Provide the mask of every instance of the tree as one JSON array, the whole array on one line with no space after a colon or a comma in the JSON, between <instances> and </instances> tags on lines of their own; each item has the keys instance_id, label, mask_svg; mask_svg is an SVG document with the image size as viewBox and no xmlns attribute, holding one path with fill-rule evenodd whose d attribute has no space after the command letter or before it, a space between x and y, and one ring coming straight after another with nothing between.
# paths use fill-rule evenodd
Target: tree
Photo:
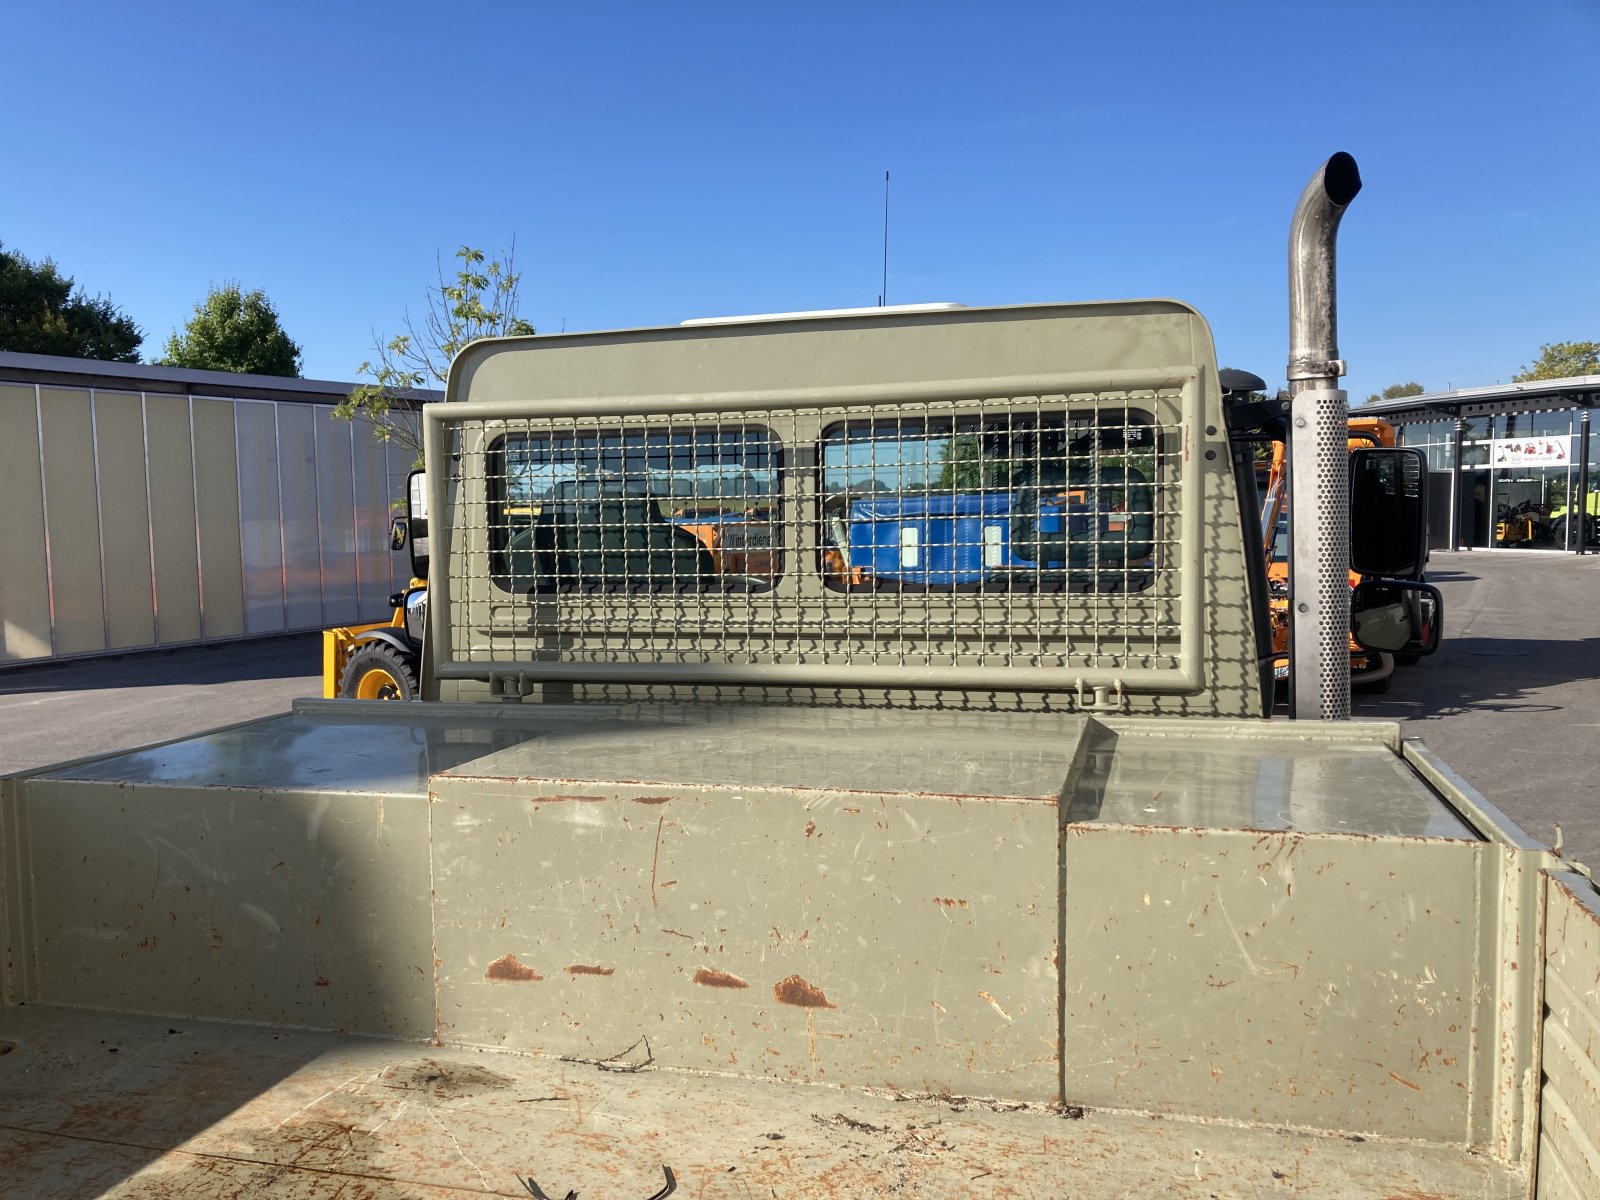
<instances>
[{"instance_id":1,"label":"tree","mask_svg":"<svg viewBox=\"0 0 1600 1200\"><path fill-rule=\"evenodd\" d=\"M1560 342L1541 345L1538 359L1530 366L1524 366L1520 373L1513 376L1512 382L1528 382L1600 374L1600 342L1585 341L1581 342Z\"/></svg>"},{"instance_id":2,"label":"tree","mask_svg":"<svg viewBox=\"0 0 1600 1200\"><path fill-rule=\"evenodd\" d=\"M447 282L441 261L437 263L438 285L426 290L426 313L419 328L406 313L403 332L386 341L375 337L376 361L363 362L357 372L372 377L372 382L359 384L335 410L336 417L370 420L380 440L398 440L421 456L420 438L416 425L395 411L397 402L414 390L444 385L451 360L464 345L483 337L534 335L535 328L518 314L520 274L514 269L514 245L499 258L489 259L482 250L462 245L454 254L460 263L453 282Z\"/></svg>"},{"instance_id":3,"label":"tree","mask_svg":"<svg viewBox=\"0 0 1600 1200\"><path fill-rule=\"evenodd\" d=\"M1367 402L1371 403L1383 400L1389 400L1425 394L1425 388L1420 383L1413 381L1392 385L1383 389L1381 394L1375 393L1368 396Z\"/></svg>"},{"instance_id":4,"label":"tree","mask_svg":"<svg viewBox=\"0 0 1600 1200\"><path fill-rule=\"evenodd\" d=\"M69 277L62 275L49 257L35 263L17 251L7 251L0 244L0 350L107 361L138 362L142 333L132 319L118 311L108 297L89 298Z\"/></svg>"},{"instance_id":5,"label":"tree","mask_svg":"<svg viewBox=\"0 0 1600 1200\"><path fill-rule=\"evenodd\" d=\"M205 299L198 304L181 334L174 332L167 341L164 356L157 365L299 378L303 351L281 328L278 312L260 288L244 293L236 280L212 287Z\"/></svg>"}]
</instances>

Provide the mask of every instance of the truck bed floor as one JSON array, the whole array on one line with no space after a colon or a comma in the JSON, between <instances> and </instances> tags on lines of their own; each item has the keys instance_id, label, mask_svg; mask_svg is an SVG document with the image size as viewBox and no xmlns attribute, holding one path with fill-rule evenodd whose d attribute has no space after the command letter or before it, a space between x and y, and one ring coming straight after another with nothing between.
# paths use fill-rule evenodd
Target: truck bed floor
<instances>
[{"instance_id":1,"label":"truck bed floor","mask_svg":"<svg viewBox=\"0 0 1600 1200\"><path fill-rule=\"evenodd\" d=\"M626 1068L646 1062L648 1047L638 1044L603 1065L251 1026L28 1006L0 1010L0 1190L11 1200L81 1200L85 1197L282 1197L354 1200L538 1195L596 1200L644 1200L666 1187L668 1170L683 1197L906 1196L961 1197L1116 1196L1161 1198L1266 1197L1432 1200L1521 1196L1527 1181L1500 1165L1458 1149L1206 1124L1143 1115L884 1094Z\"/></svg>"}]
</instances>

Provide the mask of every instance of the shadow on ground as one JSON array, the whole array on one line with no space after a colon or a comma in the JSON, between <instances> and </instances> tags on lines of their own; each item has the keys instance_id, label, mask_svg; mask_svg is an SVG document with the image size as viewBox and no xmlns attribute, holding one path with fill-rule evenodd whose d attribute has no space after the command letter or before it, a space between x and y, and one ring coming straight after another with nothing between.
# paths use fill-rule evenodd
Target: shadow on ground
<instances>
[{"instance_id":1,"label":"shadow on ground","mask_svg":"<svg viewBox=\"0 0 1600 1200\"><path fill-rule=\"evenodd\" d=\"M0 695L85 691L110 688L151 687L242 681L291 679L321 674L321 634L299 633L244 642L228 642L65 662L15 665L0 671Z\"/></svg>"},{"instance_id":2,"label":"shadow on ground","mask_svg":"<svg viewBox=\"0 0 1600 1200\"><path fill-rule=\"evenodd\" d=\"M1448 640L1437 655L1415 667L1397 667L1397 688L1412 671L1419 686L1406 689L1418 707L1406 714L1409 720L1432 720L1474 711L1497 712L1559 712L1564 706L1541 697L1540 693L1567 684L1591 682L1600 679L1600 638L1561 640L1467 636Z\"/></svg>"}]
</instances>

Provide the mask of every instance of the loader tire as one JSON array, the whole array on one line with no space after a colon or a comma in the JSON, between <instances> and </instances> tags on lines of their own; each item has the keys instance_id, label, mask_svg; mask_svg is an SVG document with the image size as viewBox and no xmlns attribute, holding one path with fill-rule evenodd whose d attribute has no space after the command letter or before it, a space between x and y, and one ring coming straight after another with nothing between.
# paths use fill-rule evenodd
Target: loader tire
<instances>
[{"instance_id":1,"label":"loader tire","mask_svg":"<svg viewBox=\"0 0 1600 1200\"><path fill-rule=\"evenodd\" d=\"M340 697L369 700L411 700L417 697L418 685L415 659L386 643L374 642L360 647L351 654L341 678Z\"/></svg>"}]
</instances>

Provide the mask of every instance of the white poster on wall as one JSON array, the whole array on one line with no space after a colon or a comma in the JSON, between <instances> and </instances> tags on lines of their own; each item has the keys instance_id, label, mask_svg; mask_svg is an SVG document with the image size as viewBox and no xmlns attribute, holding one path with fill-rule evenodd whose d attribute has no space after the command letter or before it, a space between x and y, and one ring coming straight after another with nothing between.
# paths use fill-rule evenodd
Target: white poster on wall
<instances>
[{"instance_id":1,"label":"white poster on wall","mask_svg":"<svg viewBox=\"0 0 1600 1200\"><path fill-rule=\"evenodd\" d=\"M1493 440L1491 448L1491 464L1497 467L1534 467L1567 466L1571 457L1571 435L1539 436Z\"/></svg>"}]
</instances>

